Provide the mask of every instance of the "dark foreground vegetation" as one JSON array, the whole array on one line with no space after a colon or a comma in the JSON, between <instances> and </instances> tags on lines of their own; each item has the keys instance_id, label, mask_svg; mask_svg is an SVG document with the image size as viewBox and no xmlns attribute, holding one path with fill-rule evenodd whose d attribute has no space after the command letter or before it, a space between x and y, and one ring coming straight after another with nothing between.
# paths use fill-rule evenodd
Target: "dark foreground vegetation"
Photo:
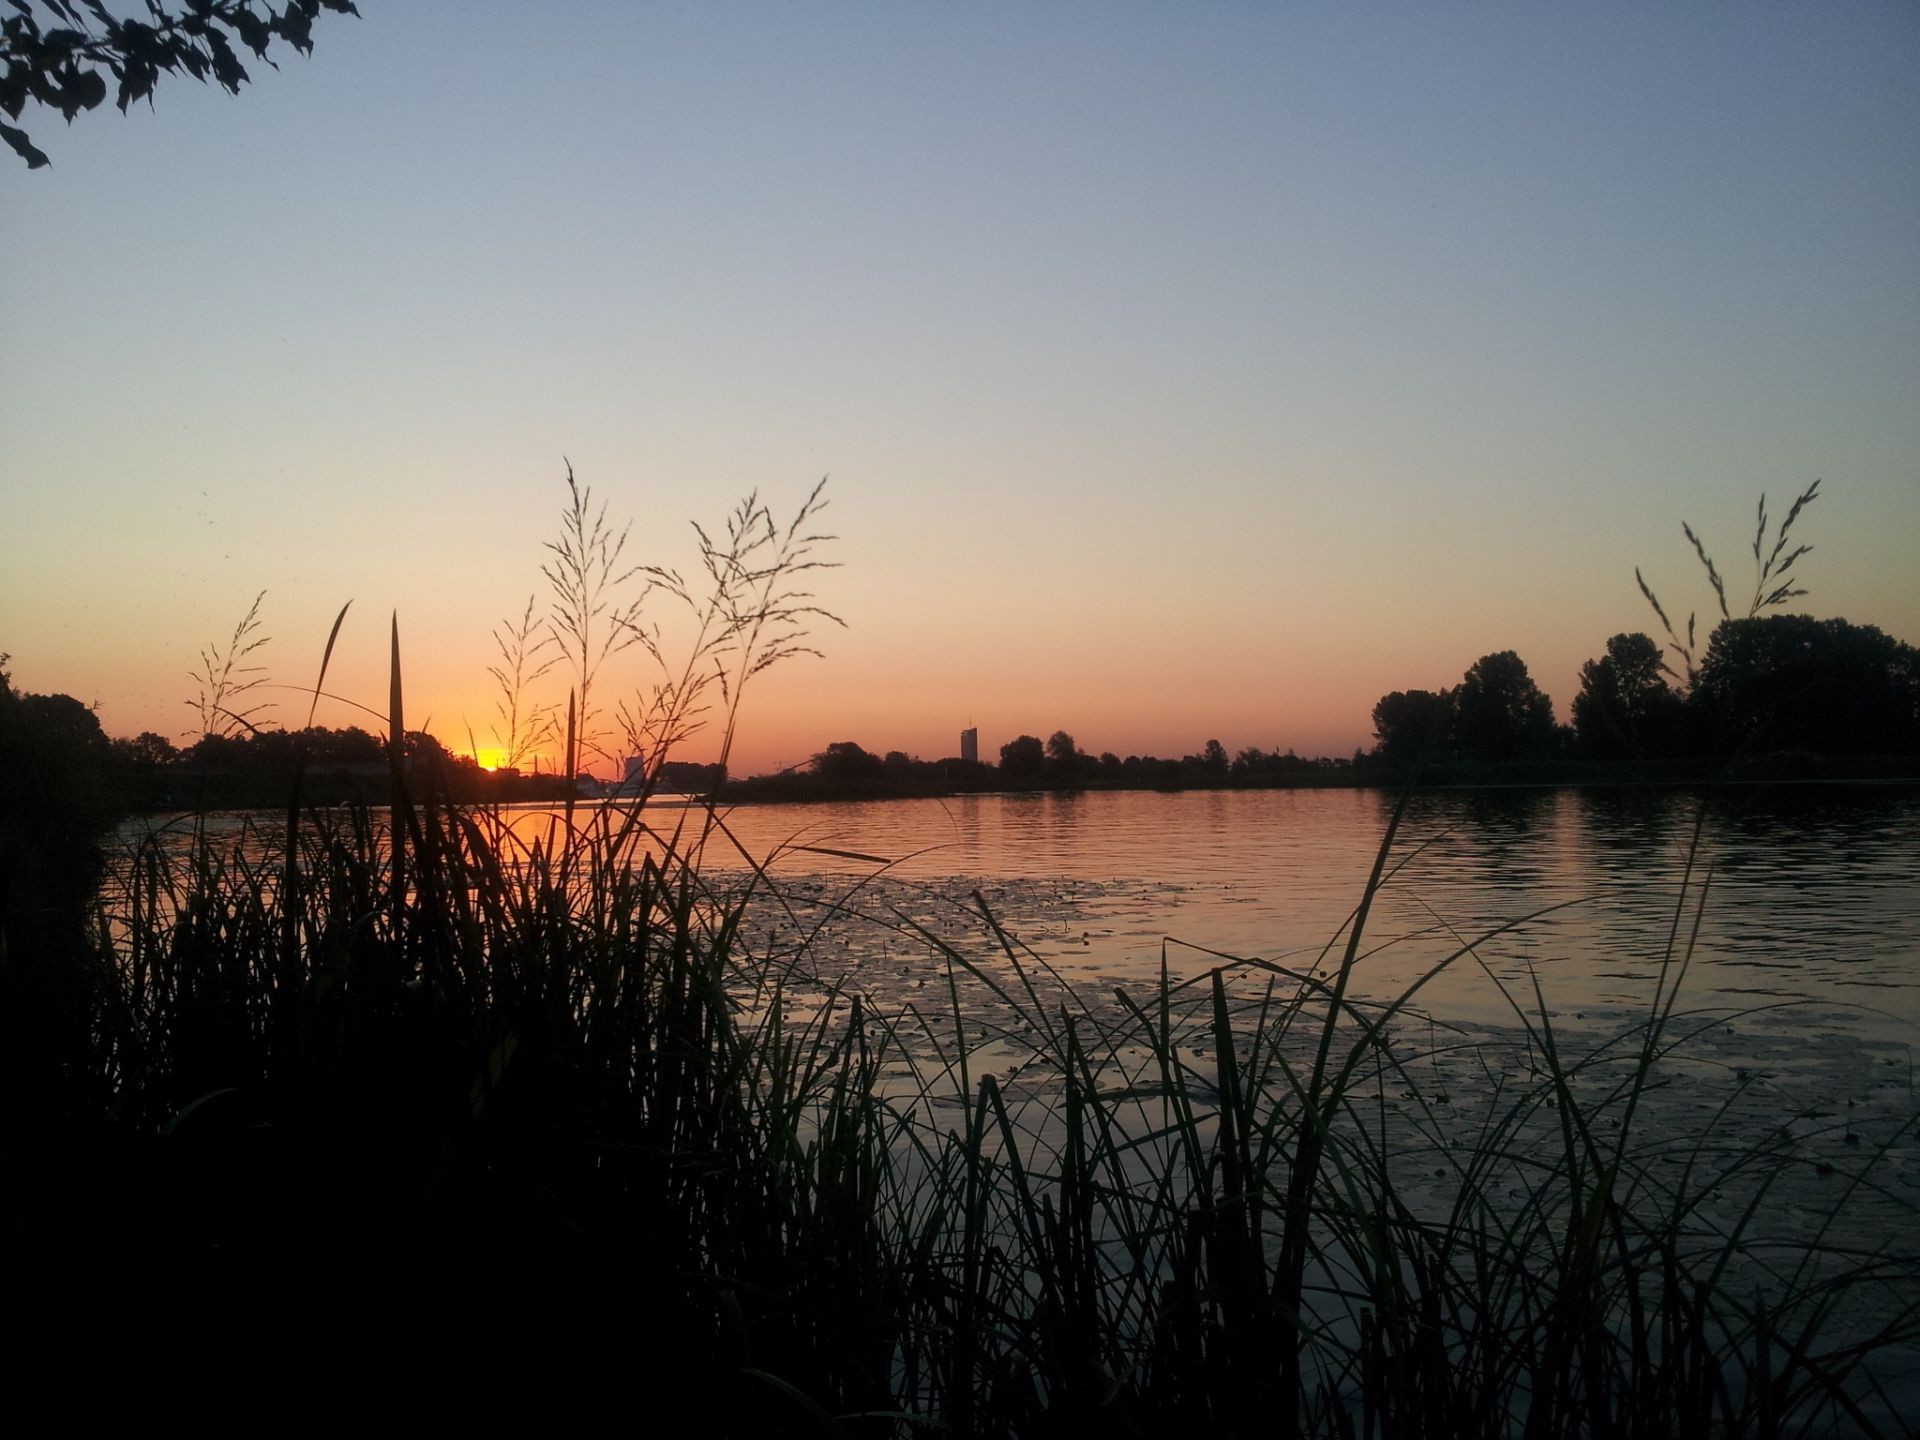
<instances>
[{"instance_id":1,"label":"dark foreground vegetation","mask_svg":"<svg viewBox=\"0 0 1920 1440\"><path fill-rule=\"evenodd\" d=\"M282 809L235 834L192 819L150 837L100 886L98 765L14 767L0 842L7 885L0 972L0 1215L19 1376L111 1375L89 1407L186 1404L257 1419L340 1398L499 1418L529 1390L546 1418L606 1405L714 1435L1524 1436L1902 1434L1912 1427L1920 1322L1913 1211L1874 1178L1915 1127L1846 1138L1814 1226L1777 1225L1778 1194L1814 1169L1787 1116L1721 1132L1743 1088L1680 1137L1648 1128L1649 1097L1706 1023L1681 998L1704 879L1684 876L1651 1009L1605 1044L1567 1048L1538 992L1507 995L1523 1044L1472 1108L1434 1087L1417 986L1385 1006L1349 996L1373 903L1406 848L1393 826L1324 953L1296 967L1218 956L1204 976L1075 996L973 896L964 941L896 912L875 917L924 966L937 1002L882 1001L837 960L797 904L735 851L715 812L645 805L698 688L675 688L631 730L656 739L637 805L570 804L543 830L522 832L406 739L396 634L382 803L321 804L304 786L326 767L297 746ZM807 545L751 504L709 560L736 682L793 640L777 623ZM85 710L0 690L9 737L97 758L106 742ZM565 589L595 610L596 523L576 490ZM596 651L582 623L564 746L573 772ZM1469 964L1494 932L1449 938L1428 972ZM1875 1240L1836 1227L1866 1205Z\"/></svg>"},{"instance_id":2,"label":"dark foreground vegetation","mask_svg":"<svg viewBox=\"0 0 1920 1440\"><path fill-rule=\"evenodd\" d=\"M24 1356L111 1319L138 1332L120 1373L218 1366L217 1403L325 1379L327 1395L442 1386L439 1412L499 1411L504 1387L534 1386L545 1415L626 1400L728 1435L1594 1435L1903 1433L1912 1392L1883 1390L1920 1351L1920 1281L1905 1213L1877 1249L1775 1235L1769 1193L1812 1165L1783 1126L1742 1141L1644 1134L1636 1115L1659 1067L1687 1045L1696 1023L1680 1003L1697 879L1675 914L1660 996L1641 1024L1598 1050L1564 1054L1539 996L1511 995L1535 1068L1498 1086L1470 1129L1431 1086L1396 1005L1358 1007L1345 996L1373 900L1399 853L1393 832L1322 961L1296 969L1224 958L1198 986L1162 980L1094 1006L1070 995L979 906L972 945L894 919L946 994L927 1008L875 1005L793 926L783 943L748 940L752 918L788 903L763 875L722 883L727 836L709 816L646 844L640 810L583 808L529 839L397 771L389 809L293 807L252 834L154 836L99 905L11 909L0 995L7 1261L15 1310L38 1321ZM1911 1134L1872 1139L1824 1197L1836 1214L1874 1194L1874 1167ZM1410 1125L1380 1108L1387 1087L1414 1098ZM1472 964L1476 937L1464 937L1434 965Z\"/></svg>"}]
</instances>

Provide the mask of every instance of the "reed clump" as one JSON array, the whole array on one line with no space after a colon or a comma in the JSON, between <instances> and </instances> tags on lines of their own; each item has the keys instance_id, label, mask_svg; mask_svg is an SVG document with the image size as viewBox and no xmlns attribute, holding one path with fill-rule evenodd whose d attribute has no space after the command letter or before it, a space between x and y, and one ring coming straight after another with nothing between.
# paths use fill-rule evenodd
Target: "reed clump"
<instances>
[{"instance_id":1,"label":"reed clump","mask_svg":"<svg viewBox=\"0 0 1920 1440\"><path fill-rule=\"evenodd\" d=\"M613 1396L642 1411L669 1403L713 1434L1503 1436L1901 1434L1913 1424L1920 1299L1910 1203L1875 1179L1915 1121L1849 1149L1829 1203L1881 1205L1883 1245L1777 1233L1768 1204L1787 1168L1812 1164L1789 1125L1729 1143L1710 1120L1680 1142L1644 1131L1643 1108L1698 1023L1679 1003L1706 877L1685 876L1653 1009L1609 1045L1570 1049L1538 992L1508 996L1529 1064L1488 1070L1473 1105L1453 1101L1409 1023L1423 986L1506 930L1449 937L1420 981L1386 1004L1357 999L1352 976L1375 943L1368 916L1406 853L1395 813L1353 910L1324 953L1299 966L1216 955L1200 976L1080 997L973 895L960 938L855 883L824 909L910 942L937 1001L882 996L830 953L822 923L733 841L720 812L629 801L537 816L453 804L430 770L396 768L390 805L318 811L293 798L283 821L190 819L139 844L72 960L81 1023L57 1026L33 1073L68 1097L58 1129L14 1146L13 1250L40 1285L109 1315L166 1313L150 1343L191 1335L280 1374L349 1343L379 1350L409 1389L489 1394L503 1368L545 1389L552 1412ZM736 664L726 701L806 604L765 567L741 563L785 620L756 626L749 606L720 611L713 651ZM657 692L659 735L679 734L702 683L694 672ZM391 731L404 736L396 643Z\"/></svg>"},{"instance_id":2,"label":"reed clump","mask_svg":"<svg viewBox=\"0 0 1920 1440\"><path fill-rule=\"evenodd\" d=\"M415 1295L415 1347L604 1362L582 1386L638 1375L698 1388L715 1433L1187 1434L1486 1435L1902 1433L1913 1394L1892 1389L1920 1345L1913 1230L1890 1224L1882 1251L1775 1234L1767 1204L1784 1168L1814 1164L1785 1126L1757 1141L1642 1136L1635 1111L1694 1023L1677 1005L1691 915L1679 914L1659 1008L1609 1046L1565 1051L1539 996L1513 996L1534 1071L1493 1077L1470 1107L1431 1081L1432 1050L1406 1043L1414 990L1385 1006L1348 998L1372 897L1392 879L1392 834L1339 945L1303 968L1221 958L1203 977L1082 1004L976 900L976 944L877 904L864 915L925 947L939 1002L884 1003L826 964L811 921L753 939L755 911L789 904L762 866L699 861L728 839L711 812L597 807L542 821L448 805L426 781L396 810L304 813L293 826L155 835L142 845L98 934L87 1072L98 1178L113 1181L112 1225L91 1204L86 1238L44 1213L35 1246L60 1268L84 1258L178 1298L207 1324L316 1325L345 1276L371 1296ZM1876 1159L1911 1140L1911 1124L1852 1152L1831 1203L1874 1200ZM1476 960L1477 936L1457 938L1428 973ZM389 823L405 825L405 890L396 892Z\"/></svg>"}]
</instances>

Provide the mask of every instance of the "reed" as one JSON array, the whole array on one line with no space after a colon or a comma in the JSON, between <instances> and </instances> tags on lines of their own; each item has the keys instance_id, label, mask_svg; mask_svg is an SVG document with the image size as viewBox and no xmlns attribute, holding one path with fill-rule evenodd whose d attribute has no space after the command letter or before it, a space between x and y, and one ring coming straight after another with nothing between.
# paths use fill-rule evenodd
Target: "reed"
<instances>
[{"instance_id":1,"label":"reed","mask_svg":"<svg viewBox=\"0 0 1920 1440\"><path fill-rule=\"evenodd\" d=\"M1681 1000L1711 876L1690 864L1670 924L1656 999L1635 1026L1599 1045L1571 1046L1539 988L1502 988L1524 1046L1486 1070L1471 1099L1435 1076L1451 1044L1416 1011L1423 988L1452 967L1481 966L1487 944L1528 916L1467 936L1436 925L1422 978L1386 1003L1358 999L1352 977L1379 945L1369 917L1412 853L1395 814L1354 907L1320 952L1294 963L1212 954L1202 973L1080 995L975 895L950 901L969 923L935 925L872 876L819 901L790 894L712 810L573 804L545 823L452 803L432 772L395 763L391 806L317 811L294 798L283 824L224 831L202 816L142 842L88 942L85 1048L58 1058L79 1083L66 1123L112 1200L19 1211L59 1274L88 1255L117 1280L92 1301L159 1296L217 1336L332 1334L343 1284L407 1313L407 1373L421 1387L491 1364L545 1378L554 1410L609 1394L644 1409L669 1391L719 1434L1504 1436L1900 1434L1911 1425L1920 1314L1911 1211L1875 1180L1914 1122L1852 1151L1830 1205L1896 1207L1880 1250L1780 1230L1768 1205L1786 1168L1811 1164L1786 1118L1753 1140L1729 1135L1741 1089L1682 1138L1647 1129L1648 1100L1708 1024ZM807 560L809 530L794 526L767 565L738 564L778 623L717 603L728 703L811 602L779 578ZM832 930L881 926L941 983L939 1004L886 998L837 957ZM396 628L389 722L404 737Z\"/></svg>"},{"instance_id":2,"label":"reed","mask_svg":"<svg viewBox=\"0 0 1920 1440\"><path fill-rule=\"evenodd\" d=\"M934 1010L872 998L828 963L821 931L759 865L695 864L702 822L662 834L601 806L529 836L495 813L461 811L414 777L403 808L303 814L297 828L144 844L104 939L114 987L97 1015L96 1057L138 1212L153 1217L163 1276L220 1274L219 1255L242 1251L298 1276L428 1271L456 1295L493 1296L502 1345L539 1353L556 1313L593 1313L598 1349L646 1355L645 1371L699 1383L717 1433L1088 1434L1501 1435L1899 1433L1912 1416L1874 1388L1920 1344L1913 1248L1894 1237L1884 1254L1775 1233L1767 1203L1784 1167L1811 1164L1784 1122L1754 1141L1642 1134L1639 1111L1661 1068L1709 1023L1678 1003L1706 879L1689 875L1655 1006L1633 1030L1594 1050L1568 1051L1539 992L1508 995L1536 1068L1490 1078L1473 1105L1429 1077L1441 1045L1409 1042L1418 985L1383 1006L1349 999L1346 982L1368 951L1366 904L1394 874L1391 834L1356 911L1323 958L1300 967L1219 956L1203 977L1079 998L974 897L975 941L958 941L857 888L827 906L834 924L882 924L924 949L947 991ZM1869 1196L1886 1153L1911 1141L1911 1124L1865 1148L1832 1195L1836 1211ZM1426 974L1474 962L1492 933L1452 938ZM749 934L765 909L789 912L778 943ZM277 1298L247 1291L254 1311L302 1304L300 1286ZM406 871L397 877L390 823L406 827Z\"/></svg>"}]
</instances>

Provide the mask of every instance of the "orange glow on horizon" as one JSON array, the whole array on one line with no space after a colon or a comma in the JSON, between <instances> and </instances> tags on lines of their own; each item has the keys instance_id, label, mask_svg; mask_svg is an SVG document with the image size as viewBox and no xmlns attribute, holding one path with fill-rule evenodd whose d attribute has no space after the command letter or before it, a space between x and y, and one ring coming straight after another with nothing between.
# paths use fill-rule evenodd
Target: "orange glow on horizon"
<instances>
[{"instance_id":1,"label":"orange glow on horizon","mask_svg":"<svg viewBox=\"0 0 1920 1440\"><path fill-rule=\"evenodd\" d=\"M484 771L494 772L506 769L515 769L521 774L556 773L561 767L555 757L541 751L523 751L516 764L505 747L495 744L472 744L463 736L459 745L445 737L439 737L450 753L472 760Z\"/></svg>"}]
</instances>

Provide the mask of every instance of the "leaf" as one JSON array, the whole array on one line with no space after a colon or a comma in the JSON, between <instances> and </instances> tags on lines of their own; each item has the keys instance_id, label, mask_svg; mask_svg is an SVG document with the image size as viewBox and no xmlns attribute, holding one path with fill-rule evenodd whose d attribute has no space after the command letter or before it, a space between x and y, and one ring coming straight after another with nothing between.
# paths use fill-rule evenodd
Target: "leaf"
<instances>
[{"instance_id":1,"label":"leaf","mask_svg":"<svg viewBox=\"0 0 1920 1440\"><path fill-rule=\"evenodd\" d=\"M34 170L50 164L49 158L32 144L25 132L0 121L0 138Z\"/></svg>"},{"instance_id":2,"label":"leaf","mask_svg":"<svg viewBox=\"0 0 1920 1440\"><path fill-rule=\"evenodd\" d=\"M144 61L128 58L122 62L118 72L120 81L116 105L122 112L126 112L130 104L149 97L153 91L158 75L157 69Z\"/></svg>"},{"instance_id":3,"label":"leaf","mask_svg":"<svg viewBox=\"0 0 1920 1440\"><path fill-rule=\"evenodd\" d=\"M292 7L288 7L269 22L272 27L291 47L304 56L312 54L312 43L310 37L311 17Z\"/></svg>"},{"instance_id":4,"label":"leaf","mask_svg":"<svg viewBox=\"0 0 1920 1440\"><path fill-rule=\"evenodd\" d=\"M217 82L230 93L238 94L241 85L247 82L249 77L233 51L225 36L220 31L210 31L208 37L214 75Z\"/></svg>"},{"instance_id":5,"label":"leaf","mask_svg":"<svg viewBox=\"0 0 1920 1440\"><path fill-rule=\"evenodd\" d=\"M352 601L350 600L343 605L332 626L326 644L307 719L307 727L312 726L332 654L343 623Z\"/></svg>"},{"instance_id":6,"label":"leaf","mask_svg":"<svg viewBox=\"0 0 1920 1440\"><path fill-rule=\"evenodd\" d=\"M244 44L257 56L264 59L270 36L268 24L256 14L245 10L236 10L229 18Z\"/></svg>"}]
</instances>

